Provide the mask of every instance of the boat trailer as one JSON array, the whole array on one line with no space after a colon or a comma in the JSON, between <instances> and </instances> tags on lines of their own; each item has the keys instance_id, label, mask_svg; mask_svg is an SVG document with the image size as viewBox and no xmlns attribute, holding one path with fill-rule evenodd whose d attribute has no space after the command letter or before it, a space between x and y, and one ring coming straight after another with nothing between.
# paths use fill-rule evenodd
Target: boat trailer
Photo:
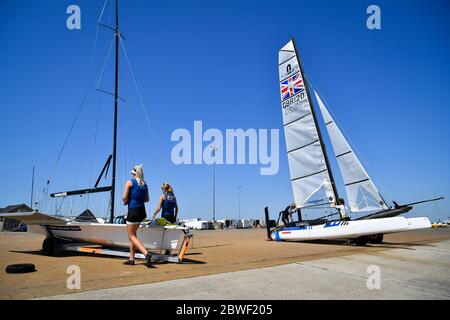
<instances>
[{"instance_id":1,"label":"boat trailer","mask_svg":"<svg viewBox=\"0 0 450 320\"><path fill-rule=\"evenodd\" d=\"M44 255L51 256L55 249L65 251L88 253L98 255L102 255L122 257L129 258L130 252L124 248L115 248L89 243L83 243L71 242L51 237L47 237L44 241L42 247L42 251ZM186 234L176 254L166 254L164 249L160 249L158 254L149 250L152 256L152 262L161 261L181 264L183 260L193 236L192 234ZM145 256L141 253L135 253L135 258L140 259L145 259Z\"/></svg>"}]
</instances>

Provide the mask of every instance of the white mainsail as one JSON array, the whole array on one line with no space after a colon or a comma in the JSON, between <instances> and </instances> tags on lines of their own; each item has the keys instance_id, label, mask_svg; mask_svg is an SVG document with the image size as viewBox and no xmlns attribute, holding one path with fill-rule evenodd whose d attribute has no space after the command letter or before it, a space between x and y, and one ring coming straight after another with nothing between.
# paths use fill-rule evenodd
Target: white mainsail
<instances>
[{"instance_id":1,"label":"white mainsail","mask_svg":"<svg viewBox=\"0 0 450 320\"><path fill-rule=\"evenodd\" d=\"M349 203L350 210L353 212L377 210L382 209L388 209L388 207L380 195L377 189L354 152L348 143L317 93L315 91L315 95L320 107L321 112L324 119L338 164L342 174Z\"/></svg>"},{"instance_id":2,"label":"white mainsail","mask_svg":"<svg viewBox=\"0 0 450 320\"><path fill-rule=\"evenodd\" d=\"M303 77L293 41L291 39L279 52L279 75L283 121L291 180L295 203L298 208L328 204L335 207L336 199L318 133Z\"/></svg>"}]
</instances>

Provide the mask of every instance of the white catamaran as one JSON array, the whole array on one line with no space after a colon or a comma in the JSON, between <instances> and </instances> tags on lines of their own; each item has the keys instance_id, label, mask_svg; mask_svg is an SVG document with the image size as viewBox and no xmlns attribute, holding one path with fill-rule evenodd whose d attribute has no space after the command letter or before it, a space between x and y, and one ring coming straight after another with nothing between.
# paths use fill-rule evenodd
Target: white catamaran
<instances>
[{"instance_id":1,"label":"white catamaran","mask_svg":"<svg viewBox=\"0 0 450 320\"><path fill-rule=\"evenodd\" d=\"M98 24L114 31L115 43L115 81L114 104L114 129L113 152L108 158L93 188L63 192L51 193L50 197L63 197L102 192L111 192L110 213L110 223L100 223L93 214L82 214L75 218L65 218L57 217L37 211L21 213L10 213L0 215L2 217L14 219L25 222L28 226L29 231L46 235L43 245L43 253L52 254L54 248L68 246L72 244L101 245L110 248L130 248L125 224L114 224L114 214L116 174L117 109L119 97L118 92L119 45L122 35L119 31L118 6L118 0L115 1L115 28ZM154 222L142 224L138 230L137 235L147 249L166 250L171 250L176 248L180 240L183 241L180 247L180 251L183 255L192 236L187 227L175 225L160 226ZM101 178L110 165L112 161L112 179L110 186L98 187ZM81 251L103 253L97 249L86 249ZM155 261L159 255L154 255ZM162 259L168 261L173 261L169 259ZM140 253L135 256L141 257Z\"/></svg>"},{"instance_id":2,"label":"white catamaran","mask_svg":"<svg viewBox=\"0 0 450 320\"><path fill-rule=\"evenodd\" d=\"M343 178L351 212L376 211L355 220L350 220L346 213L343 199L339 197L316 115L294 39L291 39L279 52L279 76L283 122L291 180L295 203L299 217L299 222L271 230L267 222L269 238L275 240L306 240L350 238L360 245L368 242L381 243L384 234L432 227L427 217L414 218L396 217L397 215L410 211L414 204L441 199L432 199L400 206L395 202L392 208L388 206L334 121L317 93L316 95ZM327 220L330 215L312 220L301 220L301 209L317 209L326 207L336 209L340 219ZM266 219L269 222L268 211L266 207Z\"/></svg>"}]
</instances>

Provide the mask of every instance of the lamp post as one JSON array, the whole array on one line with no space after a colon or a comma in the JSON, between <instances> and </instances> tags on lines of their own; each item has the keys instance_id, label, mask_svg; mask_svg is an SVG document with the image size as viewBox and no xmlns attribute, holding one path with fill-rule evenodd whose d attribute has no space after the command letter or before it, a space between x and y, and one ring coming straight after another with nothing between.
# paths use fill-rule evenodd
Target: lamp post
<instances>
[{"instance_id":1,"label":"lamp post","mask_svg":"<svg viewBox=\"0 0 450 320\"><path fill-rule=\"evenodd\" d=\"M218 149L218 147L213 145L210 145L209 147L211 150L213 154L214 159L213 166L213 222L215 225L215 168L216 162L215 158L216 152Z\"/></svg>"},{"instance_id":2,"label":"lamp post","mask_svg":"<svg viewBox=\"0 0 450 320\"><path fill-rule=\"evenodd\" d=\"M31 197L30 206L33 211L33 203L34 187L34 177L35 171L35 167L33 164L32 175L31 192Z\"/></svg>"},{"instance_id":3,"label":"lamp post","mask_svg":"<svg viewBox=\"0 0 450 320\"><path fill-rule=\"evenodd\" d=\"M239 186L237 187L238 189L238 218L240 221L240 191L242 187L243 186Z\"/></svg>"}]
</instances>

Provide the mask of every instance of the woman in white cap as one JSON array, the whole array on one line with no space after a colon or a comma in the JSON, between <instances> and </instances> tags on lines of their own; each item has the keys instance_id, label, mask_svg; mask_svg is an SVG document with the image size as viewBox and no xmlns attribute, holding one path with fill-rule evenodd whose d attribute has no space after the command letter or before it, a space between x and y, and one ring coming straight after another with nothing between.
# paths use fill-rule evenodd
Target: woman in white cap
<instances>
[{"instance_id":1,"label":"woman in white cap","mask_svg":"<svg viewBox=\"0 0 450 320\"><path fill-rule=\"evenodd\" d=\"M127 181L123 195L123 201L124 205L128 205L128 213L126 218L127 230L130 246L130 259L123 264L128 265L135 265L134 258L136 248L144 254L146 258L146 263L147 267L152 267L151 260L151 253L147 251L142 242L137 237L136 233L141 223L146 217L145 203L149 201L149 194L147 185L144 180L144 175L142 165L137 165L131 170L132 179Z\"/></svg>"}]
</instances>

